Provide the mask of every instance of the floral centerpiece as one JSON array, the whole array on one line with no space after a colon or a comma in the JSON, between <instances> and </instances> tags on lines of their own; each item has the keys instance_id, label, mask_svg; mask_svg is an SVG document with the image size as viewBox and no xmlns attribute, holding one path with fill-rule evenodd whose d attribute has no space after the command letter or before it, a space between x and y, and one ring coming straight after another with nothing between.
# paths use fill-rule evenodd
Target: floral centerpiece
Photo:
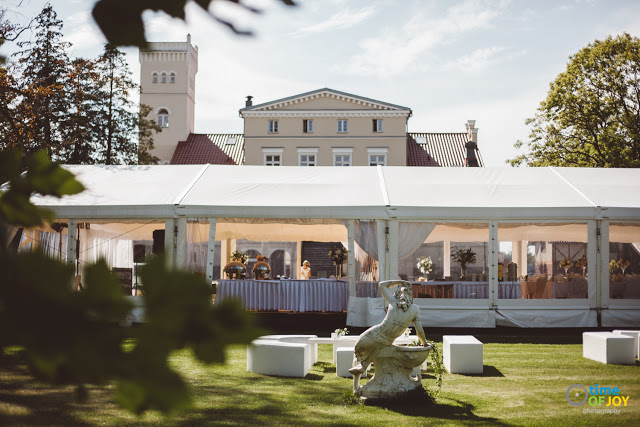
<instances>
[{"instance_id":1,"label":"floral centerpiece","mask_svg":"<svg viewBox=\"0 0 640 427\"><path fill-rule=\"evenodd\" d=\"M622 258L620 258L616 263L618 267L618 268L622 270L622 275L625 276L625 270L630 266L630 262Z\"/></svg>"},{"instance_id":2,"label":"floral centerpiece","mask_svg":"<svg viewBox=\"0 0 640 427\"><path fill-rule=\"evenodd\" d=\"M330 258L336 266L336 277L338 278L342 276L342 265L348 258L348 250L341 245L339 246L334 246L329 250L328 254Z\"/></svg>"},{"instance_id":3,"label":"floral centerpiece","mask_svg":"<svg viewBox=\"0 0 640 427\"><path fill-rule=\"evenodd\" d=\"M573 266L573 262L567 258L565 258L559 262L559 267L565 270L565 275L568 275L568 269L572 267Z\"/></svg>"},{"instance_id":4,"label":"floral centerpiece","mask_svg":"<svg viewBox=\"0 0 640 427\"><path fill-rule=\"evenodd\" d=\"M349 332L347 328L338 328L331 334L332 338L339 338L343 336L348 335Z\"/></svg>"},{"instance_id":5,"label":"floral centerpiece","mask_svg":"<svg viewBox=\"0 0 640 427\"><path fill-rule=\"evenodd\" d=\"M582 268L583 274L583 276L586 276L587 261L587 257L585 256L583 256L576 261L575 265Z\"/></svg>"},{"instance_id":6,"label":"floral centerpiece","mask_svg":"<svg viewBox=\"0 0 640 427\"><path fill-rule=\"evenodd\" d=\"M230 259L233 261L236 261L241 263L245 265L248 260L249 256L246 252L237 250L231 253Z\"/></svg>"},{"instance_id":7,"label":"floral centerpiece","mask_svg":"<svg viewBox=\"0 0 640 427\"><path fill-rule=\"evenodd\" d=\"M476 263L476 255L471 248L465 249L460 249L456 248L452 250L451 257L454 262L460 265L461 269L461 277L466 277L467 265Z\"/></svg>"},{"instance_id":8,"label":"floral centerpiece","mask_svg":"<svg viewBox=\"0 0 640 427\"><path fill-rule=\"evenodd\" d=\"M417 266L423 275L424 279L426 280L429 272L431 272L433 264L431 258L429 257L420 257L418 258L417 259Z\"/></svg>"}]
</instances>

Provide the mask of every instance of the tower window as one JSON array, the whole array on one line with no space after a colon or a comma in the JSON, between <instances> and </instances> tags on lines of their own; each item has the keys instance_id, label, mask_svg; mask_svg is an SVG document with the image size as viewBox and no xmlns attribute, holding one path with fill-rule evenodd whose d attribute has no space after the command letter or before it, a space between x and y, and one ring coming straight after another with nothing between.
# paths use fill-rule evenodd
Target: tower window
<instances>
[{"instance_id":1,"label":"tower window","mask_svg":"<svg viewBox=\"0 0 640 427\"><path fill-rule=\"evenodd\" d=\"M152 75L152 83L158 83L158 73L156 72L155 71Z\"/></svg>"},{"instance_id":2,"label":"tower window","mask_svg":"<svg viewBox=\"0 0 640 427\"><path fill-rule=\"evenodd\" d=\"M168 128L169 126L169 122L168 117L169 115L168 110L163 108L159 110L157 115L158 121L158 125L163 128Z\"/></svg>"},{"instance_id":3,"label":"tower window","mask_svg":"<svg viewBox=\"0 0 640 427\"><path fill-rule=\"evenodd\" d=\"M164 71L161 75L161 83L166 83L167 81L167 76L165 72Z\"/></svg>"},{"instance_id":4,"label":"tower window","mask_svg":"<svg viewBox=\"0 0 640 427\"><path fill-rule=\"evenodd\" d=\"M172 72L170 75L170 83L175 83L176 77L175 73Z\"/></svg>"}]
</instances>

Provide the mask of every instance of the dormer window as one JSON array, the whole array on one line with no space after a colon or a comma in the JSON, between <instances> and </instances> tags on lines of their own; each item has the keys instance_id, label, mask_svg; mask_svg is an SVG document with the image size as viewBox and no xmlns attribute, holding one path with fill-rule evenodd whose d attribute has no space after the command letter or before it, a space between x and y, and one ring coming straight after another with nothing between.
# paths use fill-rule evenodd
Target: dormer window
<instances>
[{"instance_id":1,"label":"dormer window","mask_svg":"<svg viewBox=\"0 0 640 427\"><path fill-rule=\"evenodd\" d=\"M155 71L152 75L152 83L158 83L158 73L156 72Z\"/></svg>"},{"instance_id":2,"label":"dormer window","mask_svg":"<svg viewBox=\"0 0 640 427\"><path fill-rule=\"evenodd\" d=\"M167 109L162 108L158 111L157 118L158 125L162 128L167 128L169 127L169 123L168 116L169 114Z\"/></svg>"},{"instance_id":3,"label":"dormer window","mask_svg":"<svg viewBox=\"0 0 640 427\"><path fill-rule=\"evenodd\" d=\"M175 73L173 72L171 73L170 74L170 83L175 83L176 77Z\"/></svg>"},{"instance_id":4,"label":"dormer window","mask_svg":"<svg viewBox=\"0 0 640 427\"><path fill-rule=\"evenodd\" d=\"M164 71L161 75L161 83L166 83L167 81L167 76L165 72Z\"/></svg>"}]
</instances>

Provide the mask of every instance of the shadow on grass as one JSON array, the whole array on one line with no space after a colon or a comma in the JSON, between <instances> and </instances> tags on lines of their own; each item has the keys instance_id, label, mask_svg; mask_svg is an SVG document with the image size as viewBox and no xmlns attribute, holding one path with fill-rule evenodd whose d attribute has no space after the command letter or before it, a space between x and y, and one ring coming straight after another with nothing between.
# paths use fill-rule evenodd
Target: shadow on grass
<instances>
[{"instance_id":1,"label":"shadow on grass","mask_svg":"<svg viewBox=\"0 0 640 427\"><path fill-rule=\"evenodd\" d=\"M336 372L336 368L334 364L326 362L318 362L313 365L313 369L319 370L325 373L334 373Z\"/></svg>"},{"instance_id":2,"label":"shadow on grass","mask_svg":"<svg viewBox=\"0 0 640 427\"><path fill-rule=\"evenodd\" d=\"M441 403L437 402L425 392L421 390L408 393L401 398L391 399L367 399L364 405L378 407L407 416L430 418L431 419L449 420L464 423L484 423L497 426L506 426L511 424L504 423L493 417L482 417L474 414L475 406L455 399L445 399L454 402L453 404Z\"/></svg>"},{"instance_id":3,"label":"shadow on grass","mask_svg":"<svg viewBox=\"0 0 640 427\"><path fill-rule=\"evenodd\" d=\"M487 365L483 365L483 373L477 374L464 374L465 376L476 377L504 377L504 375L494 366Z\"/></svg>"},{"instance_id":4,"label":"shadow on grass","mask_svg":"<svg viewBox=\"0 0 640 427\"><path fill-rule=\"evenodd\" d=\"M322 380L324 377L324 375L321 375L312 373L308 373L304 378L307 380L318 381Z\"/></svg>"}]
</instances>

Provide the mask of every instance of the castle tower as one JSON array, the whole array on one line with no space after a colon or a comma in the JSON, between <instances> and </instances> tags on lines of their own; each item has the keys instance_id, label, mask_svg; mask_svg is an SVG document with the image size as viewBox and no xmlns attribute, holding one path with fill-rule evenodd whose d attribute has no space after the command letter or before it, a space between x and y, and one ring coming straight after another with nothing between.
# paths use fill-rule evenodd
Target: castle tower
<instances>
[{"instance_id":1,"label":"castle tower","mask_svg":"<svg viewBox=\"0 0 640 427\"><path fill-rule=\"evenodd\" d=\"M154 137L154 155L160 158L162 164L168 164L179 141L185 141L194 128L195 88L195 77L198 70L198 48L191 45L191 36L187 35L187 42L151 42L146 49L139 52L139 58L141 65L141 74L140 78L141 90L140 103L149 105L152 109L150 116L156 120L163 130Z\"/></svg>"}]
</instances>

